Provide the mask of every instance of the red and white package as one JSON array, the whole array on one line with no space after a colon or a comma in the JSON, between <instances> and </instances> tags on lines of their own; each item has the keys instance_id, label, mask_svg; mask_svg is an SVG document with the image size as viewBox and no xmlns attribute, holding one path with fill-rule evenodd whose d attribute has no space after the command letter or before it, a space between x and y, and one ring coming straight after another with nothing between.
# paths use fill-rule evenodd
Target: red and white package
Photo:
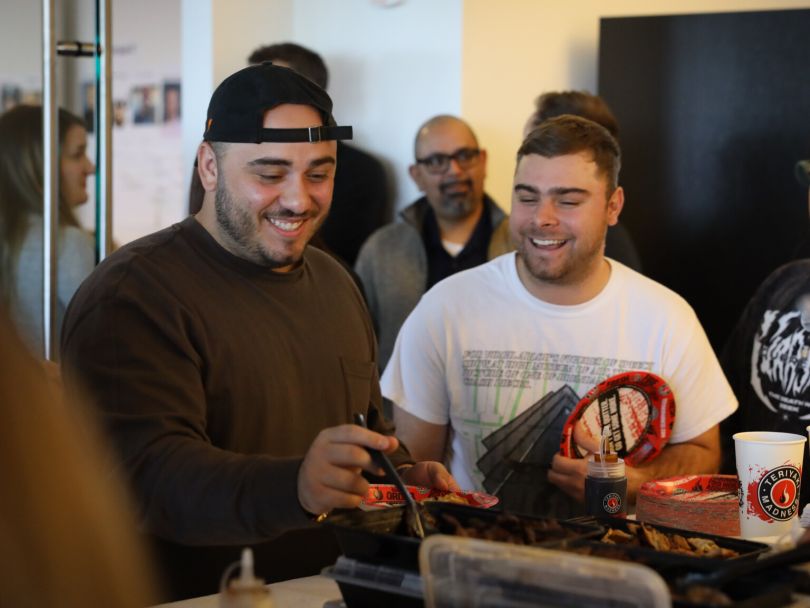
<instances>
[{"instance_id":1,"label":"red and white package","mask_svg":"<svg viewBox=\"0 0 810 608\"><path fill-rule=\"evenodd\" d=\"M405 486L417 502L428 501L437 501L454 503L482 508L490 508L499 502L498 497L479 492L457 491L445 491L415 486ZM371 484L368 491L362 501L361 508L368 509L378 509L404 504L405 500L402 494L396 486L387 484Z\"/></svg>"}]
</instances>

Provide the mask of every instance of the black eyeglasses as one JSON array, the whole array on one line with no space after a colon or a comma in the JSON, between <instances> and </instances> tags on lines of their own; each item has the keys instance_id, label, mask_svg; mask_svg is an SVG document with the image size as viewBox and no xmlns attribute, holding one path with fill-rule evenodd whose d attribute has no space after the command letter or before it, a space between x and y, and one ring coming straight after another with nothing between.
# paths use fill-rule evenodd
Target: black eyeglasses
<instances>
[{"instance_id":1,"label":"black eyeglasses","mask_svg":"<svg viewBox=\"0 0 810 608\"><path fill-rule=\"evenodd\" d=\"M463 169L468 169L476 164L480 155L480 150L476 148L461 148L452 154L436 153L423 158L417 158L416 162L424 166L429 173L437 175L442 174L449 168L452 159Z\"/></svg>"}]
</instances>

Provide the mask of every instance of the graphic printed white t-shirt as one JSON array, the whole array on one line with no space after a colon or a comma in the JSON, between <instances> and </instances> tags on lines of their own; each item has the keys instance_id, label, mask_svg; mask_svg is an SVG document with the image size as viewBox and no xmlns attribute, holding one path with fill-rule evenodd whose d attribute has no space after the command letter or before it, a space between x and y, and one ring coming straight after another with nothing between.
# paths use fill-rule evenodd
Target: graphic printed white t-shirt
<instances>
[{"instance_id":1,"label":"graphic printed white t-shirt","mask_svg":"<svg viewBox=\"0 0 810 608\"><path fill-rule=\"evenodd\" d=\"M618 373L633 370L651 371L668 381L676 402L676 415L670 443L680 443L702 434L734 411L738 404L693 309L678 294L611 259L611 278L601 293L586 303L570 306L551 305L529 294L518 277L514 252L443 280L426 293L402 327L391 358L381 380L383 394L401 408L427 422L452 425L449 467L462 488L493 492L507 477L520 475L520 455L537 447L519 444L511 452L513 462L499 465L509 471L499 473L501 481L484 488L484 475L477 465L494 446L484 442L492 433L555 391L570 393L569 405L603 380ZM545 433L546 453L558 451L560 434ZM532 485L546 473L541 470L524 477L523 485Z\"/></svg>"}]
</instances>

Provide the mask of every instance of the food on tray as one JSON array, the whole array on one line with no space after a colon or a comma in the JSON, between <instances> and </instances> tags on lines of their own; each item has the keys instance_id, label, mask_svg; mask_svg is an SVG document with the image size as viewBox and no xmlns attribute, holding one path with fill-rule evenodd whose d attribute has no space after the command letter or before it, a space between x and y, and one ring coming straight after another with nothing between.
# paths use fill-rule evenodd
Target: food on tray
<instances>
[{"instance_id":1,"label":"food on tray","mask_svg":"<svg viewBox=\"0 0 810 608\"><path fill-rule=\"evenodd\" d=\"M417 530L416 513L411 509L406 507L404 511L404 515L402 523L404 527L405 535L414 538L422 538L437 533L437 523L433 514L421 503L416 503L416 509L419 514L419 518L422 528L422 535Z\"/></svg>"},{"instance_id":2,"label":"food on tray","mask_svg":"<svg viewBox=\"0 0 810 608\"><path fill-rule=\"evenodd\" d=\"M694 549L697 555L709 557L720 557L726 559L739 556L739 552L718 546L715 542L710 539L700 538L689 538L688 540L690 544Z\"/></svg>"},{"instance_id":3,"label":"food on tray","mask_svg":"<svg viewBox=\"0 0 810 608\"><path fill-rule=\"evenodd\" d=\"M728 595L719 589L699 584L691 585L681 590L671 579L666 581L672 595L673 602L678 602L703 606L729 606L734 604ZM619 548L619 544L632 544L627 542L600 545L595 543L585 545L565 547L565 551L582 555L586 555L621 561L643 564L656 569L655 564L642 556L629 554ZM636 538L620 530L611 530L607 533L611 535L617 533L615 539Z\"/></svg>"},{"instance_id":4,"label":"food on tray","mask_svg":"<svg viewBox=\"0 0 810 608\"><path fill-rule=\"evenodd\" d=\"M438 495L430 498L427 500L433 500L439 502L444 502L457 504L468 505L469 503L467 499L460 495L456 493L448 493L444 495Z\"/></svg>"},{"instance_id":5,"label":"food on tray","mask_svg":"<svg viewBox=\"0 0 810 608\"><path fill-rule=\"evenodd\" d=\"M610 528L601 539L603 543L647 547L660 551L703 557L721 558L726 559L739 556L738 552L718 545L714 540L701 537L686 537L682 535L663 531L655 527L643 523L639 524L629 523L626 531Z\"/></svg>"},{"instance_id":6,"label":"food on tray","mask_svg":"<svg viewBox=\"0 0 810 608\"><path fill-rule=\"evenodd\" d=\"M522 519L510 514L500 514L492 521L486 521L476 518L470 518L465 526L455 517L447 513L442 513L441 518L450 528L450 533L457 536L504 542L520 545L534 545L571 536L572 533L555 520L532 520Z\"/></svg>"},{"instance_id":7,"label":"food on tray","mask_svg":"<svg viewBox=\"0 0 810 608\"><path fill-rule=\"evenodd\" d=\"M578 554L630 562L640 563L645 564L644 560L635 558L629 555L616 547L612 547L608 545L600 545L597 543L569 546L563 548L564 551Z\"/></svg>"},{"instance_id":8,"label":"food on tray","mask_svg":"<svg viewBox=\"0 0 810 608\"><path fill-rule=\"evenodd\" d=\"M419 505L424 524L434 532L463 537L497 541L520 545L535 545L574 536L577 533L562 526L557 520L531 519L520 518L514 515L502 513L489 520L473 517L462 523L459 518L449 513L438 513L436 517L425 509L422 505ZM406 516L400 526L399 532L411 537L417 536Z\"/></svg>"},{"instance_id":9,"label":"food on tray","mask_svg":"<svg viewBox=\"0 0 810 608\"><path fill-rule=\"evenodd\" d=\"M637 544L638 538L633 535L618 529L609 529L602 538L602 542L613 544Z\"/></svg>"},{"instance_id":10,"label":"food on tray","mask_svg":"<svg viewBox=\"0 0 810 608\"><path fill-rule=\"evenodd\" d=\"M720 590L704 585L692 585L683 592L680 593L672 589L672 597L673 601L682 601L703 606L732 606L733 602L730 597Z\"/></svg>"}]
</instances>

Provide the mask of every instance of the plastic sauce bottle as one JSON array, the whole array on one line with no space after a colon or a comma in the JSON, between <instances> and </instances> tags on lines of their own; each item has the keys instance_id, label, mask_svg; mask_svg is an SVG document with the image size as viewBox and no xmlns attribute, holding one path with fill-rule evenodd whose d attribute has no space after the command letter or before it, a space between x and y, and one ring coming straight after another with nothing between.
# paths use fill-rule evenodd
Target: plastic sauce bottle
<instances>
[{"instance_id":1,"label":"plastic sauce bottle","mask_svg":"<svg viewBox=\"0 0 810 608\"><path fill-rule=\"evenodd\" d=\"M273 608L273 603L270 591L266 586L263 579L254 577L253 556L251 548L245 548L242 552L240 562L236 562L227 568L223 576L220 587L220 608ZM240 570L240 576L229 580L230 575L237 566Z\"/></svg>"},{"instance_id":2,"label":"plastic sauce bottle","mask_svg":"<svg viewBox=\"0 0 810 608\"><path fill-rule=\"evenodd\" d=\"M627 479L625 475L625 463L611 448L609 439L603 435L600 445L600 451L587 458L587 475L585 481L585 494L586 510L589 515L600 517L608 516L615 517L626 517L626 507Z\"/></svg>"}]
</instances>

